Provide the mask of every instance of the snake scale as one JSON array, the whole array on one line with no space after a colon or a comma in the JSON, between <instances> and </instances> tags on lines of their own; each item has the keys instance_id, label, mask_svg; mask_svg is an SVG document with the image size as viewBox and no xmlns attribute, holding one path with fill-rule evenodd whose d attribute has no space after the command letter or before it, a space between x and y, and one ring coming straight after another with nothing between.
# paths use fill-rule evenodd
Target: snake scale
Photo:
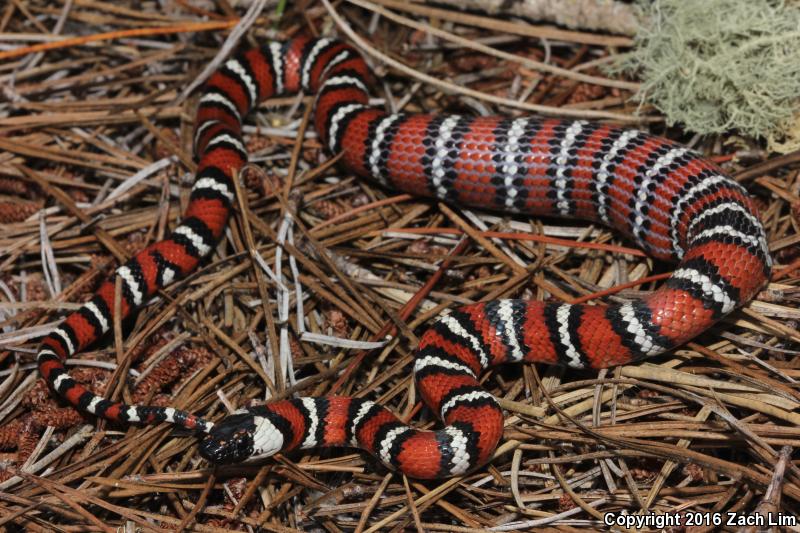
<instances>
[{"instance_id":1,"label":"snake scale","mask_svg":"<svg viewBox=\"0 0 800 533\"><path fill-rule=\"evenodd\" d=\"M635 130L576 120L389 113L368 103L369 68L351 45L335 39L299 37L240 52L211 76L202 89L195 127L195 152L199 162L187 210L169 237L148 247L115 271L90 300L45 338L38 352L38 370L54 391L79 409L116 422L152 424L164 421L207 434L200 444L201 455L216 463L233 463L255 456L319 446L356 446L368 451L387 466L416 478L435 478L462 474L489 460L502 436L504 415L494 397L478 384L483 369L508 362L543 362L576 368L604 368L663 353L691 339L755 295L769 277L772 263L762 225L745 190L712 163L676 143ZM402 422L388 409L369 400L344 397L294 398L234 412L215 424L173 408L128 405L102 399L71 378L62 362L106 333L113 324L115 278L122 278L121 315L126 317L161 288L193 271L212 252L223 233L235 199L233 177L248 160L242 137L242 120L262 100L303 91L316 95L315 129L330 154L343 153L342 163L351 172L391 188L460 205L516 213L573 217L599 222L621 231L655 259L678 263L671 277L657 290L642 299L614 305L575 305L506 299L468 305L440 317L422 334L414 361L415 382L422 399L446 424L441 430L423 432Z\"/></svg>"}]
</instances>

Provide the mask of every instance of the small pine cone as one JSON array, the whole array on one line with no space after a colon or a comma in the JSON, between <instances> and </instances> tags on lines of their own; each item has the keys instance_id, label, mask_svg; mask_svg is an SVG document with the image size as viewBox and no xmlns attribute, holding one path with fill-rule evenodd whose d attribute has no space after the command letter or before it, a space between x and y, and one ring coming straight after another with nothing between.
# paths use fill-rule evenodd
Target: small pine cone
<instances>
[{"instance_id":1,"label":"small pine cone","mask_svg":"<svg viewBox=\"0 0 800 533\"><path fill-rule=\"evenodd\" d=\"M32 454L38 443L39 437L33 428L33 421L29 421L22 424L22 428L19 434L17 450L18 452L18 463L21 464L25 462L30 456Z\"/></svg>"},{"instance_id":2,"label":"small pine cone","mask_svg":"<svg viewBox=\"0 0 800 533\"><path fill-rule=\"evenodd\" d=\"M558 509L559 512L565 512L570 510L576 507L577 505L569 494L564 494L559 498Z\"/></svg>"},{"instance_id":3,"label":"small pine cone","mask_svg":"<svg viewBox=\"0 0 800 533\"><path fill-rule=\"evenodd\" d=\"M293 360L297 360L305 355L305 354L300 344L299 340L294 337L291 337L289 342L291 355Z\"/></svg>"},{"instance_id":4,"label":"small pine cone","mask_svg":"<svg viewBox=\"0 0 800 533\"><path fill-rule=\"evenodd\" d=\"M344 205L340 203L328 200L319 200L310 206L310 209L324 219L330 219L342 215L351 210L351 207Z\"/></svg>"},{"instance_id":5,"label":"small pine cone","mask_svg":"<svg viewBox=\"0 0 800 533\"><path fill-rule=\"evenodd\" d=\"M19 436L23 425L19 420L15 420L5 425L0 428L0 450L6 450L13 449L17 447Z\"/></svg>"},{"instance_id":6,"label":"small pine cone","mask_svg":"<svg viewBox=\"0 0 800 533\"><path fill-rule=\"evenodd\" d=\"M607 92L606 88L601 86L585 83L579 83L567 98L566 103L570 104L581 103L583 102L597 100L604 97Z\"/></svg>"},{"instance_id":7,"label":"small pine cone","mask_svg":"<svg viewBox=\"0 0 800 533\"><path fill-rule=\"evenodd\" d=\"M46 286L43 276L38 273L31 273L26 281L26 298L27 302L45 301L49 299L49 291Z\"/></svg>"},{"instance_id":8,"label":"small pine cone","mask_svg":"<svg viewBox=\"0 0 800 533\"><path fill-rule=\"evenodd\" d=\"M205 348L197 347L199 348L186 349L181 352L181 363L184 369L177 382L178 385L182 384L191 377L198 371L207 366L213 358L213 353Z\"/></svg>"},{"instance_id":9,"label":"small pine cone","mask_svg":"<svg viewBox=\"0 0 800 533\"><path fill-rule=\"evenodd\" d=\"M4 200L0 202L0 223L5 224L22 222L39 211L42 207L40 203L21 200Z\"/></svg>"},{"instance_id":10,"label":"small pine cone","mask_svg":"<svg viewBox=\"0 0 800 533\"><path fill-rule=\"evenodd\" d=\"M454 71L461 73L481 72L497 66L497 60L487 55L475 53L476 54L468 54L459 56L450 61L450 65Z\"/></svg>"},{"instance_id":11,"label":"small pine cone","mask_svg":"<svg viewBox=\"0 0 800 533\"><path fill-rule=\"evenodd\" d=\"M9 194L19 196L27 196L30 191L27 183L17 178L8 177L0 178L0 193Z\"/></svg>"},{"instance_id":12,"label":"small pine cone","mask_svg":"<svg viewBox=\"0 0 800 533\"><path fill-rule=\"evenodd\" d=\"M257 135L249 135L246 144L246 148L248 153L252 154L266 149L274 145L274 140L268 136L255 134Z\"/></svg>"},{"instance_id":13,"label":"small pine cone","mask_svg":"<svg viewBox=\"0 0 800 533\"><path fill-rule=\"evenodd\" d=\"M174 403L171 395L158 393L154 395L148 404L157 407L170 407Z\"/></svg>"},{"instance_id":14,"label":"small pine cone","mask_svg":"<svg viewBox=\"0 0 800 533\"><path fill-rule=\"evenodd\" d=\"M253 166L246 165L241 172L241 176L242 182L247 189L259 192L259 193L263 194L262 179L263 173L252 167Z\"/></svg>"},{"instance_id":15,"label":"small pine cone","mask_svg":"<svg viewBox=\"0 0 800 533\"><path fill-rule=\"evenodd\" d=\"M213 359L213 353L207 349L202 347L198 347L194 348L185 348L180 351L179 355L179 359L184 366L194 366L198 365L203 366Z\"/></svg>"},{"instance_id":16,"label":"small pine cone","mask_svg":"<svg viewBox=\"0 0 800 533\"><path fill-rule=\"evenodd\" d=\"M172 531L177 529L178 525L177 523L158 522L158 526L163 530L168 531Z\"/></svg>"},{"instance_id":17,"label":"small pine cone","mask_svg":"<svg viewBox=\"0 0 800 533\"><path fill-rule=\"evenodd\" d=\"M84 189L72 187L70 188L66 188L65 190L72 199L77 203L90 203L90 198Z\"/></svg>"},{"instance_id":18,"label":"small pine cone","mask_svg":"<svg viewBox=\"0 0 800 533\"><path fill-rule=\"evenodd\" d=\"M274 191L279 190L282 186L282 180L274 174L264 172L259 168L252 165L246 165L241 171L242 181L247 189L254 191L263 196L271 195Z\"/></svg>"},{"instance_id":19,"label":"small pine cone","mask_svg":"<svg viewBox=\"0 0 800 533\"><path fill-rule=\"evenodd\" d=\"M108 381L111 376L111 372L105 369L90 367L80 366L71 370L70 373L75 380L80 383L86 385L90 389L100 395L104 394L108 385Z\"/></svg>"},{"instance_id":20,"label":"small pine cone","mask_svg":"<svg viewBox=\"0 0 800 533\"><path fill-rule=\"evenodd\" d=\"M181 366L174 353L169 355L163 360L158 363L155 368L140 381L135 388L132 395L134 402L141 402L153 391L159 391L163 387L174 381L181 372Z\"/></svg>"},{"instance_id":21,"label":"small pine cone","mask_svg":"<svg viewBox=\"0 0 800 533\"><path fill-rule=\"evenodd\" d=\"M44 379L38 379L31 388L23 396L20 405L28 410L36 410L41 408L52 401L52 397L49 388Z\"/></svg>"},{"instance_id":22,"label":"small pine cone","mask_svg":"<svg viewBox=\"0 0 800 533\"><path fill-rule=\"evenodd\" d=\"M147 338L145 342L139 343L131 352L130 357L132 361L145 361L151 356L172 340L175 336L175 333L166 328L161 328L152 335Z\"/></svg>"},{"instance_id":23,"label":"small pine cone","mask_svg":"<svg viewBox=\"0 0 800 533\"><path fill-rule=\"evenodd\" d=\"M43 428L48 426L52 426L58 430L65 430L76 426L84 421L84 417L75 409L71 407L65 407L61 408L51 408L40 411L33 412L31 416L37 427Z\"/></svg>"},{"instance_id":24,"label":"small pine cone","mask_svg":"<svg viewBox=\"0 0 800 533\"><path fill-rule=\"evenodd\" d=\"M16 475L16 469L8 465L0 465L0 483L4 482Z\"/></svg>"},{"instance_id":25,"label":"small pine cone","mask_svg":"<svg viewBox=\"0 0 800 533\"><path fill-rule=\"evenodd\" d=\"M160 362L156 366L136 387L133 393L133 399L137 402L141 401L153 391L159 391L164 387L176 381L180 383L183 378L187 378L194 374L195 370L204 366L212 359L213 354L205 348L180 348L170 354Z\"/></svg>"}]
</instances>

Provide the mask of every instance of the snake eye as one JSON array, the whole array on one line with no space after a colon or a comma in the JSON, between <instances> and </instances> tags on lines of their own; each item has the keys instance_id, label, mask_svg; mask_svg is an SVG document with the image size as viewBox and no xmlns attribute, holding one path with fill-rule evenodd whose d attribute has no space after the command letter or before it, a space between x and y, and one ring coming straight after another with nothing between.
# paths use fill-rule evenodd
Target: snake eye
<instances>
[{"instance_id":1,"label":"snake eye","mask_svg":"<svg viewBox=\"0 0 800 533\"><path fill-rule=\"evenodd\" d=\"M241 413L228 416L214 426L200 444L199 449L200 455L211 462L217 464L228 464L241 462L252 456L254 449L254 443L253 436L255 428L252 415L248 413Z\"/></svg>"}]
</instances>

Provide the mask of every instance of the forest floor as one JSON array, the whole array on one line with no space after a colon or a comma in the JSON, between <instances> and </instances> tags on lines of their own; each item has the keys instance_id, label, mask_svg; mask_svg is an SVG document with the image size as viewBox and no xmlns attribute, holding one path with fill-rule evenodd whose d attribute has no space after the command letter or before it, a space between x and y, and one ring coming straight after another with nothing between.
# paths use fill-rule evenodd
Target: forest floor
<instances>
[{"instance_id":1,"label":"forest floor","mask_svg":"<svg viewBox=\"0 0 800 533\"><path fill-rule=\"evenodd\" d=\"M699 137L666 126L657 111L630 101L638 83L609 77L600 67L632 44L627 37L561 29L476 13L468 14L387 0L289 5L284 13L273 3L251 20L220 2L135 2L12 0L0 9L0 525L10 531L367 531L597 530L608 513L693 515L701 512L800 511L800 478L793 450L800 446L800 230L800 156L768 154L759 143L733 134ZM221 47L231 28L246 30L239 47L305 34L348 36L329 9L361 38L377 78L374 103L395 111L567 115L629 124L685 143L715 161L750 191L760 209L775 262L771 281L757 297L689 344L648 361L594 372L541 365L509 365L491 370L481 379L507 412L505 439L491 464L462 477L422 483L388 471L366 453L353 449L311 450L215 469L198 455L197 437L166 425L125 427L83 415L52 396L35 369L37 341L91 294L117 264L166 234L179 220L193 181L192 133L198 90L189 90L208 64L225 59ZM309 121L310 96L269 99L251 114L245 131L249 157L228 231L213 255L197 272L163 291L117 331L68 363L74 378L110 398L182 408L215 421L237 407L291 396L352 395L369 397L425 428L437 423L413 389L412 356L423 325L450 307L503 297L600 304L640 297L655 289L674 267L649 258L617 233L592 223L467 210L394 192L348 174L325 154ZM666 530L698 532L718 528L702 524ZM405 66L387 65L375 51Z\"/></svg>"}]
</instances>

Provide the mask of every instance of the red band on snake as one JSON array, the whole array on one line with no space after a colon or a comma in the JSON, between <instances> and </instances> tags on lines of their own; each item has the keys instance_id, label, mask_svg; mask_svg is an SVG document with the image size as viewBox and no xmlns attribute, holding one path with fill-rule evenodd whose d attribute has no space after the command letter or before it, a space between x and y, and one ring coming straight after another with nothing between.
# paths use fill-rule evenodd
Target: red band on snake
<instances>
[{"instance_id":1,"label":"red band on snake","mask_svg":"<svg viewBox=\"0 0 800 533\"><path fill-rule=\"evenodd\" d=\"M233 176L248 160L242 141L242 120L257 103L269 97L303 91L316 95L315 128L330 154L342 153L346 169L391 188L456 204L513 213L575 217L607 224L631 238L654 258L679 263L671 279L644 299L610 306L557 304L520 300L500 300L466 306L438 318L421 337L414 364L416 385L425 403L442 418L446 427L436 431L420 431L398 420L388 409L366 400L341 397L288 399L234 413L216 425L172 408L133 406L103 400L71 379L61 362L105 334L113 323L114 277L103 284L95 296L44 339L38 355L39 369L53 390L80 409L114 421L148 423L165 421L209 434L201 441L201 454L216 463L236 462L254 456L317 446L357 446L373 454L387 466L419 479L462 474L488 461L502 436L503 414L494 397L479 386L478 377L487 367L508 362L542 362L578 368L605 368L664 353L697 335L755 295L770 276L771 261L763 229L746 191L712 163L676 143L635 130L587 122L552 119L393 114L368 105L369 68L352 46L336 40L297 38L244 52L229 60L205 83L197 114L194 144L199 163L188 209L168 239L153 244L115 271L122 285L122 316L126 317L163 286L193 271L223 234L234 198Z\"/></svg>"}]
</instances>

